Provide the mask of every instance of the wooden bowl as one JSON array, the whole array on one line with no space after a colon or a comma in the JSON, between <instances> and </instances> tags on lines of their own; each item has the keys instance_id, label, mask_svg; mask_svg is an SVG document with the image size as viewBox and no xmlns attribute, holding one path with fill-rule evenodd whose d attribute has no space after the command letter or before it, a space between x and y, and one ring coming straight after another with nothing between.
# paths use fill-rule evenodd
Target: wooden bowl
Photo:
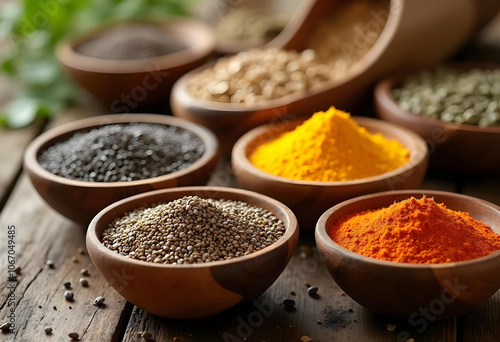
<instances>
[{"instance_id":1,"label":"wooden bowl","mask_svg":"<svg viewBox=\"0 0 500 342\"><path fill-rule=\"evenodd\" d=\"M215 314L235 305L244 299L256 297L265 291L277 278L285 268L297 243L299 231L295 216L285 205L268 197L245 190L219 187L186 187L154 191L134 196L110 205L98 214L90 223L87 233L87 246L90 257L105 279L127 300L150 313L169 318L188 319L202 318ZM204 198L225 199L242 201L268 210L285 224L286 232L277 242L259 251L235 259L197 264L187 264L177 265L152 263L133 259L118 254L105 247L101 242L102 233L109 223L126 212L143 205L174 200L188 195L194 195Z\"/></svg>"},{"instance_id":2,"label":"wooden bowl","mask_svg":"<svg viewBox=\"0 0 500 342\"><path fill-rule=\"evenodd\" d=\"M397 139L406 148L410 151L410 160L401 167L383 174L356 180L323 182L294 180L271 174L257 168L249 161L248 156L255 147L278 136L283 132L292 130L303 121L301 120L292 121L280 125L272 124L256 128L247 133L238 140L234 147L232 155L232 164L235 175L238 181L243 187L272 197L284 203L292 209L298 218L301 228L307 230L313 230L318 219L322 213L333 205L350 198L365 194L387 190L418 188L427 171L427 148L425 142L417 134L393 124L376 119L361 117L354 117L357 123L365 128L371 133L379 133L390 139Z\"/></svg>"},{"instance_id":3,"label":"wooden bowl","mask_svg":"<svg viewBox=\"0 0 500 342\"><path fill-rule=\"evenodd\" d=\"M375 107L379 118L395 123L413 130L425 139L429 146L430 154L430 167L441 170L474 175L500 172L500 150L492 147L500 145L500 127L482 127L471 125L450 123L415 114L401 108L392 94L392 89L399 86L404 79L416 72L406 72L380 81L375 88ZM498 65L479 63L458 63L447 65L455 70L464 71L475 68L490 69L499 69Z\"/></svg>"},{"instance_id":4,"label":"wooden bowl","mask_svg":"<svg viewBox=\"0 0 500 342\"><path fill-rule=\"evenodd\" d=\"M500 208L492 203L465 195L433 190L403 190L383 192L359 197L341 203L327 210L318 221L316 228L316 242L321 258L337 284L354 300L371 311L379 314L395 316L410 316L415 321L425 319L421 316L424 309L429 313L431 320L452 317L462 314L485 301L500 288L500 251L474 260L460 262L436 264L418 264L400 263L375 259L352 252L335 243L327 234L327 229L341 216L357 211L387 207L395 202L404 200L412 196L420 198L423 194L434 199L438 203L444 203L449 209L468 212L476 219L490 226L495 233L500 234Z\"/></svg>"},{"instance_id":5,"label":"wooden bowl","mask_svg":"<svg viewBox=\"0 0 500 342\"><path fill-rule=\"evenodd\" d=\"M208 65L192 70L180 78L173 86L170 101L173 114L204 125L212 130L220 140L223 153L230 154L231 147L242 134L259 125L290 115L309 115L314 112L327 109L332 105L352 112L361 103L360 98L369 93L371 87L386 74L402 68L429 66L445 59L465 43L474 29L476 12L474 3L468 0L442 0L437 7L436 2L431 0L410 1L400 0L392 0L390 7L384 14L389 17L379 38L371 50L341 78L324 82L306 91L296 92L280 98L253 104L221 103L197 99L188 92L187 87L190 78ZM317 16L337 5L338 1L320 0L322 1L305 1L282 33L268 44L272 46L303 51L305 41L317 22ZM375 16L369 25L381 25Z\"/></svg>"},{"instance_id":6,"label":"wooden bowl","mask_svg":"<svg viewBox=\"0 0 500 342\"><path fill-rule=\"evenodd\" d=\"M24 167L33 185L43 199L54 209L64 216L76 222L86 225L101 210L110 204L126 197L151 190L191 185L202 185L207 183L217 163L219 156L217 139L210 131L205 128L178 118L164 115L144 114L117 114L111 115L98 116L72 122L52 129L42 134L30 143L25 152L24 159ZM58 176L44 169L38 162L38 157L44 150L58 142L66 140L77 132L86 132L104 125L134 122L156 123L180 127L197 135L202 141L205 146L205 151L201 158L186 168L169 174L147 179L124 182L91 182L75 180Z\"/></svg>"},{"instance_id":7,"label":"wooden bowl","mask_svg":"<svg viewBox=\"0 0 500 342\"><path fill-rule=\"evenodd\" d=\"M144 107L168 103L169 96L172 85L183 74L203 64L213 54L215 46L215 37L212 29L207 25L195 20L179 19L156 24L159 28L186 45L188 48L169 54L147 59L125 60L113 60L97 58L84 55L76 51L75 47L97 36L112 27L105 27L81 36L62 41L56 48L56 56L69 76L82 87L111 106L111 112L130 112Z\"/></svg>"}]
</instances>

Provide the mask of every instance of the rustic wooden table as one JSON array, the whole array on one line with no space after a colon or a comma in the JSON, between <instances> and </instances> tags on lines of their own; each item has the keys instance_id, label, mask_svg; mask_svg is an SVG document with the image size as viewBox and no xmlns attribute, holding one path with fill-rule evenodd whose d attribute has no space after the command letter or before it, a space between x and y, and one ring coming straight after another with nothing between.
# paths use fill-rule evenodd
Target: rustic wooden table
<instances>
[{"instance_id":1,"label":"rustic wooden table","mask_svg":"<svg viewBox=\"0 0 500 342\"><path fill-rule=\"evenodd\" d=\"M328 274L318 255L312 234L302 234L294 256L282 275L264 294L251 303L241 304L220 314L202 320L184 321L161 318L147 313L127 302L109 286L94 267L87 254L80 254L78 250L85 247L85 228L72 223L49 208L37 194L22 170L22 154L28 143L42 131L65 122L106 112L105 108L73 107L55 119L48 122L40 120L26 128L18 130L0 129L0 211L0 322L13 321L15 325L13 333L0 333L0 340L13 341L69 341L68 333L77 332L82 341L140 341L139 332L150 331L156 341L300 341L302 336L309 336L315 341L405 341L410 337L418 341L500 341L500 291L483 305L467 314L453 319L412 324L406 319L396 319L372 314L345 295ZM428 174L421 188L446 190L468 194L500 205L500 176L481 179ZM489 60L500 59L500 19L495 25L461 53L460 58ZM213 185L236 186L227 162L221 162L211 181ZM0 108L14 92L9 82L0 78ZM22 270L16 281L7 281L9 255ZM71 281L75 299L72 303L65 301L63 283L66 279ZM296 311L285 311L282 300L291 296L290 291L295 291ZM319 297L313 298L306 294L305 280L319 287ZM89 270L89 287L82 287L79 282L83 267ZM91 304L97 296L105 296L106 307L98 308ZM8 248L9 229L16 244ZM47 325L53 328L52 335L45 335L44 329ZM49 268L45 263L47 259L54 260L55 268ZM395 324L395 331L387 331L386 324ZM126 283L126 274L121 280Z\"/></svg>"}]
</instances>

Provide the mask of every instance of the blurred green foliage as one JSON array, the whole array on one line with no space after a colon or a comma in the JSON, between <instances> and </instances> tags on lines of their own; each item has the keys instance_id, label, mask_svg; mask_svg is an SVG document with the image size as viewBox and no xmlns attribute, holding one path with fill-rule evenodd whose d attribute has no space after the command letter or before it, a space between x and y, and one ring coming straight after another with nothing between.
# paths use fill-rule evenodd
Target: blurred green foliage
<instances>
[{"instance_id":1,"label":"blurred green foliage","mask_svg":"<svg viewBox=\"0 0 500 342\"><path fill-rule=\"evenodd\" d=\"M52 117L77 100L77 94L73 85L63 74L57 63L54 53L54 48L58 41L66 36L81 33L107 23L136 19L161 20L171 16L188 15L193 0L19 0L3 6L0 12L0 39L7 43L7 50L0 58L0 71L21 82L21 87L15 97L0 115L0 125L16 128L28 125L38 116Z\"/></svg>"}]
</instances>

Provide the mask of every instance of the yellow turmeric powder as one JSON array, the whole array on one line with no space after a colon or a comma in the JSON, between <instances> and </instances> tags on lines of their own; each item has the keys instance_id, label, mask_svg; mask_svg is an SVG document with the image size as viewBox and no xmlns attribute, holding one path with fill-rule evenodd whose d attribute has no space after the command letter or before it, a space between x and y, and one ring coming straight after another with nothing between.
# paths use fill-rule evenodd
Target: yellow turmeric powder
<instances>
[{"instance_id":1,"label":"yellow turmeric powder","mask_svg":"<svg viewBox=\"0 0 500 342\"><path fill-rule=\"evenodd\" d=\"M465 261L481 257L492 253L500 249L500 235L491 230L489 226L471 217L469 213L456 211L449 209L443 204L437 204L433 199L424 196L420 199L411 198L394 204L386 208L358 212L344 216L335 222L327 231L331 239L348 250L370 257L378 259L397 262L421 264L432 264Z\"/></svg>"},{"instance_id":2,"label":"yellow turmeric powder","mask_svg":"<svg viewBox=\"0 0 500 342\"><path fill-rule=\"evenodd\" d=\"M318 112L292 131L284 133L276 139L264 143L256 148L249 157L251 163L260 169L269 173L284 177L298 180L319 181L342 181L351 180L373 176L398 168L409 160L409 152L398 140L390 140L379 134L371 134L365 128L361 127L351 118L349 114L331 107L327 112Z\"/></svg>"}]
</instances>

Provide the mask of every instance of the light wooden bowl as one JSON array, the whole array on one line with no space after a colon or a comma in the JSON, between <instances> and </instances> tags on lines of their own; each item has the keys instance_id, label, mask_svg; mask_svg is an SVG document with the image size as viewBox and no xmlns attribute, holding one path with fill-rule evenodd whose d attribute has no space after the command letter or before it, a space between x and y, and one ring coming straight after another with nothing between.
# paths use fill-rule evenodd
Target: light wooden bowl
<instances>
[{"instance_id":1,"label":"light wooden bowl","mask_svg":"<svg viewBox=\"0 0 500 342\"><path fill-rule=\"evenodd\" d=\"M392 90L400 85L406 77L416 72L406 72L384 79L377 84L374 94L377 116L383 119L411 129L424 138L429 145L430 155L430 167L441 170L473 175L484 174L494 174L500 172L500 150L493 146L500 146L500 127L481 127L472 125L458 124L441 121L412 113L401 108L392 94ZM498 65L472 62L449 64L447 66L456 70L465 71L475 68L488 69L499 69Z\"/></svg>"},{"instance_id":2,"label":"light wooden bowl","mask_svg":"<svg viewBox=\"0 0 500 342\"><path fill-rule=\"evenodd\" d=\"M188 319L202 318L215 314L235 305L245 299L256 297L262 293L278 278L290 259L297 243L299 231L295 216L287 207L277 201L263 195L240 189L217 187L187 187L153 191L128 198L109 206L99 213L90 224L87 233L87 246L90 257L98 269L110 284L127 300L150 313L169 318ZM285 223L286 233L274 244L251 254L229 260L187 265L158 264L132 259L114 252L104 246L101 242L102 233L109 223L126 212L143 205L174 200L190 194L205 198L240 200L267 210Z\"/></svg>"},{"instance_id":3,"label":"light wooden bowl","mask_svg":"<svg viewBox=\"0 0 500 342\"><path fill-rule=\"evenodd\" d=\"M353 212L390 206L395 201L401 201L411 197L432 196L437 203L444 203L449 209L468 212L476 219L490 226L495 233L500 234L500 208L493 204L473 197L447 192L427 190L403 190L384 192L358 197L341 203L327 210L318 221L316 228L316 242L321 258L337 284L354 300L371 311L379 314L395 316L412 316L414 320L425 319L418 315L421 309L426 310L432 318L450 318L464 313L487 300L500 288L500 251L478 259L462 262L435 264L415 264L391 262L368 257L349 251L336 243L327 235L327 230L339 217Z\"/></svg>"},{"instance_id":4,"label":"light wooden bowl","mask_svg":"<svg viewBox=\"0 0 500 342\"><path fill-rule=\"evenodd\" d=\"M361 102L360 98L369 94L370 87L386 74L404 68L412 68L433 65L449 56L465 43L475 28L476 4L469 0L442 0L438 4L431 0L410 1L406 0L393 0L387 12L388 20L378 40L366 56L340 79L324 82L306 91L301 91L276 99L253 104L222 103L200 100L192 96L187 89L188 80L207 65L191 71L183 76L173 85L170 102L174 115L202 124L211 129L218 137L223 147L223 153L230 153L231 147L241 135L252 128L288 115L309 115L314 112L328 109L331 105L351 111ZM305 41L316 23L318 17L339 3L338 1L316 0L303 2L300 10L281 34L268 44L272 46L290 49L303 50ZM375 17L372 24L379 25Z\"/></svg>"},{"instance_id":5,"label":"light wooden bowl","mask_svg":"<svg viewBox=\"0 0 500 342\"><path fill-rule=\"evenodd\" d=\"M397 139L406 148L410 151L410 160L404 165L394 170L375 176L356 180L323 182L294 180L270 174L255 167L248 159L248 155L259 145L278 136L283 132L291 130L304 121L298 119L281 125L273 124L267 125L256 128L247 133L238 140L233 149L232 156L232 164L235 176L240 184L245 188L273 197L289 206L295 213L302 229L313 230L316 222L323 212L335 204L347 199L364 194L387 190L418 188L427 171L427 147L423 139L411 131L393 124L376 119L361 117L353 117L359 125L366 128L370 133L379 133L390 139Z\"/></svg>"},{"instance_id":6,"label":"light wooden bowl","mask_svg":"<svg viewBox=\"0 0 500 342\"><path fill-rule=\"evenodd\" d=\"M43 199L54 209L64 216L76 222L86 225L101 210L110 204L126 197L151 190L191 185L203 185L207 183L217 163L219 156L217 139L210 131L203 127L181 119L165 115L143 114L117 114L98 116L72 122L45 132L30 143L25 152L24 159L24 167L33 185ZM205 147L205 151L201 158L186 168L169 174L147 179L124 182L89 182L75 180L58 176L44 169L38 162L38 157L44 150L58 142L68 139L76 132L86 132L104 125L135 122L155 123L180 127L192 132L201 139Z\"/></svg>"},{"instance_id":7,"label":"light wooden bowl","mask_svg":"<svg viewBox=\"0 0 500 342\"><path fill-rule=\"evenodd\" d=\"M140 108L168 103L169 96L172 85L180 76L206 62L213 53L215 46L215 35L210 27L198 21L185 19L178 19L156 24L161 30L187 45L187 48L170 54L152 58L131 60L111 60L92 57L84 55L76 51L75 47L97 36L103 32L113 27L105 27L81 36L67 39L60 42L56 49L56 56L66 72L75 82L110 106L112 112L125 112L136 111ZM124 100L125 96L129 100Z\"/></svg>"}]
</instances>

